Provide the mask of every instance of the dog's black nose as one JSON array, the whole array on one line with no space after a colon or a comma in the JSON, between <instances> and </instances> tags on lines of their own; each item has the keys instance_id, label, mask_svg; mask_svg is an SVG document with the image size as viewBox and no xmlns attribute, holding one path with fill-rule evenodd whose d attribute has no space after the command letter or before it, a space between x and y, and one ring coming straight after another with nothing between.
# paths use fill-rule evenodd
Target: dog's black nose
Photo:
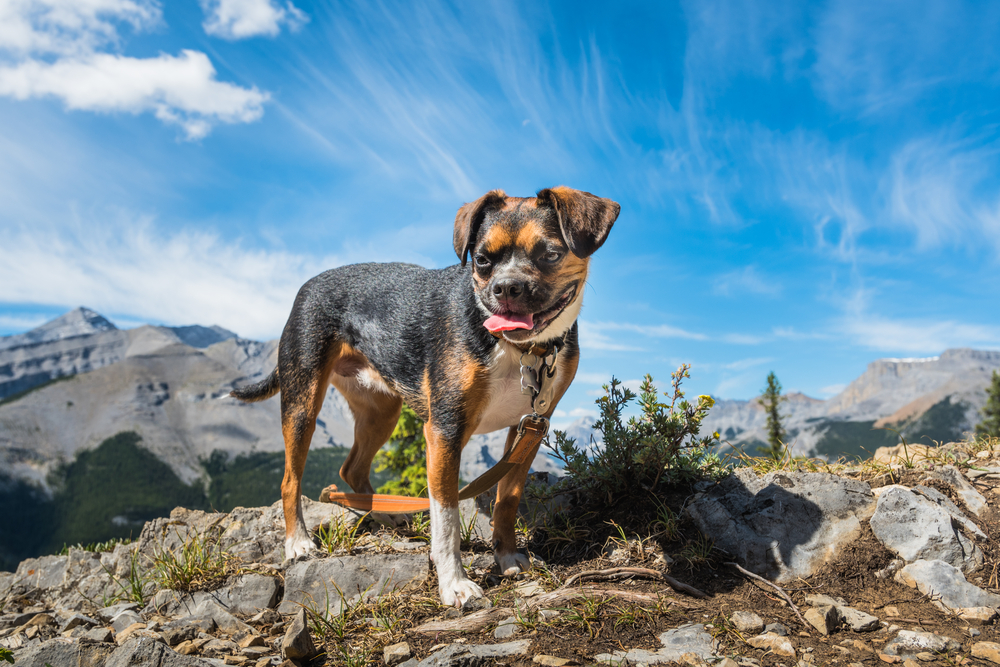
<instances>
[{"instance_id":1,"label":"dog's black nose","mask_svg":"<svg viewBox=\"0 0 1000 667\"><path fill-rule=\"evenodd\" d=\"M495 281L492 288L493 294L498 298L514 299L519 297L525 292L525 282L523 281L511 278L503 278Z\"/></svg>"}]
</instances>

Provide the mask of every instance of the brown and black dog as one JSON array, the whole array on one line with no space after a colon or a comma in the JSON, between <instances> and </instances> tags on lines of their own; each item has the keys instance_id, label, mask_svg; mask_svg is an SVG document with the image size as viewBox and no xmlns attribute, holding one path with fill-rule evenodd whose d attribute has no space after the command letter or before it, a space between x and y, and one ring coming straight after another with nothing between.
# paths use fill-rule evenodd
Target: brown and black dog
<instances>
[{"instance_id":1,"label":"brown and black dog","mask_svg":"<svg viewBox=\"0 0 1000 667\"><path fill-rule=\"evenodd\" d=\"M282 493L286 530L285 559L297 557L315 548L301 517L301 481L315 422L330 383L344 395L355 419L354 444L340 474L356 493L372 493L369 470L376 452L391 436L404 400L425 422L431 522L431 555L437 569L442 603L459 605L484 593L467 577L461 565L458 502L460 452L472 435L510 427L506 446L510 450L520 418L532 411L530 398L521 393L519 359L524 351L561 340L553 399L543 415L549 417L574 377L579 359L577 324L590 257L604 242L621 209L616 202L562 186L539 191L535 197L514 198L497 189L458 209L454 231L454 247L462 264L434 271L407 264L357 264L330 270L308 281L300 290L280 339L277 368L263 381L231 392L242 401L260 401L281 392L281 417L286 456ZM495 559L504 575L514 574L531 566L526 556L517 552L514 527L517 509L534 452L500 481L493 518Z\"/></svg>"}]
</instances>

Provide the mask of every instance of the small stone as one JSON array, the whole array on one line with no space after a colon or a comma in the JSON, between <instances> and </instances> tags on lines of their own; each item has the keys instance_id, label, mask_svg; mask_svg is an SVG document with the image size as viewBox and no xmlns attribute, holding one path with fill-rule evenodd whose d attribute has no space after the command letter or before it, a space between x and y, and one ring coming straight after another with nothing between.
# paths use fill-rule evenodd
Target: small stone
<instances>
[{"instance_id":1,"label":"small stone","mask_svg":"<svg viewBox=\"0 0 1000 667\"><path fill-rule=\"evenodd\" d=\"M738 663L732 659L727 657L720 662L716 664L716 667L739 667L739 663Z\"/></svg>"},{"instance_id":2,"label":"small stone","mask_svg":"<svg viewBox=\"0 0 1000 667\"><path fill-rule=\"evenodd\" d=\"M885 606L884 610L887 616L892 617L896 617L900 616L900 612L896 606Z\"/></svg>"},{"instance_id":3,"label":"small stone","mask_svg":"<svg viewBox=\"0 0 1000 667\"><path fill-rule=\"evenodd\" d=\"M937 658L934 654L926 652L918 652L915 657L920 661L925 662L932 662Z\"/></svg>"},{"instance_id":4,"label":"small stone","mask_svg":"<svg viewBox=\"0 0 1000 667\"><path fill-rule=\"evenodd\" d=\"M788 635L789 631L787 627L780 623L774 623L768 624L765 628L765 633L770 633L778 635L783 637Z\"/></svg>"},{"instance_id":5,"label":"small stone","mask_svg":"<svg viewBox=\"0 0 1000 667\"><path fill-rule=\"evenodd\" d=\"M565 667L571 665L578 664L574 660L543 654L538 654L533 657L532 661L544 667Z\"/></svg>"},{"instance_id":6,"label":"small stone","mask_svg":"<svg viewBox=\"0 0 1000 667\"><path fill-rule=\"evenodd\" d=\"M126 628L116 634L115 640L120 646L133 634L137 631L145 629L146 627L145 623L138 622L130 625Z\"/></svg>"},{"instance_id":7,"label":"small stone","mask_svg":"<svg viewBox=\"0 0 1000 667\"><path fill-rule=\"evenodd\" d=\"M127 628L137 623L141 623L144 621L139 614L132 610L124 610L115 617L112 622L112 627L116 634L119 634Z\"/></svg>"},{"instance_id":8,"label":"small stone","mask_svg":"<svg viewBox=\"0 0 1000 667\"><path fill-rule=\"evenodd\" d=\"M173 647L173 650L178 653L184 655L192 655L198 652L198 648L194 641L190 640L186 640Z\"/></svg>"},{"instance_id":9,"label":"small stone","mask_svg":"<svg viewBox=\"0 0 1000 667\"><path fill-rule=\"evenodd\" d=\"M271 648L267 646L250 646L252 647L241 648L240 654L252 659L256 659L271 652Z\"/></svg>"},{"instance_id":10,"label":"small stone","mask_svg":"<svg viewBox=\"0 0 1000 667\"><path fill-rule=\"evenodd\" d=\"M197 635L197 630L194 626L176 624L172 623L164 627L161 632L168 646L176 646L186 641L193 640Z\"/></svg>"},{"instance_id":11,"label":"small stone","mask_svg":"<svg viewBox=\"0 0 1000 667\"><path fill-rule=\"evenodd\" d=\"M96 627L89 630L79 638L81 642L85 641L98 643L113 642L113 634L110 629L101 627Z\"/></svg>"},{"instance_id":12,"label":"small stone","mask_svg":"<svg viewBox=\"0 0 1000 667\"><path fill-rule=\"evenodd\" d=\"M68 618L60 627L60 633L82 626L94 626L98 625L98 621L87 616L77 613Z\"/></svg>"},{"instance_id":13,"label":"small stone","mask_svg":"<svg viewBox=\"0 0 1000 667\"><path fill-rule=\"evenodd\" d=\"M919 667L919 663L916 661L912 659L907 659L903 661L903 667Z\"/></svg>"},{"instance_id":14,"label":"small stone","mask_svg":"<svg viewBox=\"0 0 1000 667\"><path fill-rule=\"evenodd\" d=\"M54 624L55 621L52 615L45 613L40 613L31 618L31 619L21 627L39 627L47 625Z\"/></svg>"},{"instance_id":15,"label":"small stone","mask_svg":"<svg viewBox=\"0 0 1000 667\"><path fill-rule=\"evenodd\" d=\"M823 635L827 636L832 632L836 630L838 623L838 615L835 607L829 606L813 607L807 610L804 614L804 618L808 622Z\"/></svg>"},{"instance_id":16,"label":"small stone","mask_svg":"<svg viewBox=\"0 0 1000 667\"><path fill-rule=\"evenodd\" d=\"M560 616L561 612L557 610L553 609L543 609L539 612L539 616L545 621L549 621Z\"/></svg>"},{"instance_id":17,"label":"small stone","mask_svg":"<svg viewBox=\"0 0 1000 667\"><path fill-rule=\"evenodd\" d=\"M777 655L789 657L795 657L796 653L794 648L789 640L784 636L771 632L747 639L748 644L756 648L770 651Z\"/></svg>"},{"instance_id":18,"label":"small stone","mask_svg":"<svg viewBox=\"0 0 1000 667\"><path fill-rule=\"evenodd\" d=\"M863 652L874 652L873 649L864 642L856 639L851 641L850 645L856 649Z\"/></svg>"},{"instance_id":19,"label":"small stone","mask_svg":"<svg viewBox=\"0 0 1000 667\"><path fill-rule=\"evenodd\" d=\"M730 621L735 628L741 632L746 634L755 635L760 634L764 627L764 623L760 616L755 613L746 611L738 611L731 614Z\"/></svg>"},{"instance_id":20,"label":"small stone","mask_svg":"<svg viewBox=\"0 0 1000 667\"><path fill-rule=\"evenodd\" d=\"M884 654L908 657L924 652L940 654L960 649L960 644L948 637L929 632L923 632L904 630L900 630L896 636L884 649Z\"/></svg>"},{"instance_id":21,"label":"small stone","mask_svg":"<svg viewBox=\"0 0 1000 667\"><path fill-rule=\"evenodd\" d=\"M997 615L996 609L989 607L972 607L968 608L960 608L956 610L960 618L967 621L977 621L985 623L989 623L996 619Z\"/></svg>"},{"instance_id":22,"label":"small stone","mask_svg":"<svg viewBox=\"0 0 1000 667\"><path fill-rule=\"evenodd\" d=\"M249 619L248 623L256 625L267 625L269 626L281 621L282 619L281 615L276 611L272 609L265 609Z\"/></svg>"},{"instance_id":23,"label":"small stone","mask_svg":"<svg viewBox=\"0 0 1000 667\"><path fill-rule=\"evenodd\" d=\"M281 641L281 653L282 657L295 660L308 660L316 656L318 652L314 644L308 628L305 609L301 608L294 617Z\"/></svg>"},{"instance_id":24,"label":"small stone","mask_svg":"<svg viewBox=\"0 0 1000 667\"><path fill-rule=\"evenodd\" d=\"M236 642L240 648L257 647L266 646L266 643L263 638L258 635L249 635Z\"/></svg>"},{"instance_id":25,"label":"small stone","mask_svg":"<svg viewBox=\"0 0 1000 667\"><path fill-rule=\"evenodd\" d=\"M513 615L500 621L493 633L495 638L500 639L507 639L520 632L522 628L516 623L516 619Z\"/></svg>"},{"instance_id":26,"label":"small stone","mask_svg":"<svg viewBox=\"0 0 1000 667\"><path fill-rule=\"evenodd\" d=\"M976 628L972 627L969 627L966 629L969 636L973 638L978 636L981 635L981 631Z\"/></svg>"},{"instance_id":27,"label":"small stone","mask_svg":"<svg viewBox=\"0 0 1000 667\"><path fill-rule=\"evenodd\" d=\"M385 647L383 651L383 659L385 663L391 667L407 660L411 657L411 648L407 642L402 642Z\"/></svg>"},{"instance_id":28,"label":"small stone","mask_svg":"<svg viewBox=\"0 0 1000 667\"><path fill-rule=\"evenodd\" d=\"M880 620L876 617L851 607L841 606L837 610L842 625L849 627L852 631L859 632L867 632L877 629L880 625Z\"/></svg>"},{"instance_id":29,"label":"small stone","mask_svg":"<svg viewBox=\"0 0 1000 667\"><path fill-rule=\"evenodd\" d=\"M255 667L270 667L273 659L269 656L258 659L256 663L255 662Z\"/></svg>"},{"instance_id":30,"label":"small stone","mask_svg":"<svg viewBox=\"0 0 1000 667\"><path fill-rule=\"evenodd\" d=\"M228 665L242 665L248 661L247 657L240 655L227 655L223 657L223 662Z\"/></svg>"},{"instance_id":31,"label":"small stone","mask_svg":"<svg viewBox=\"0 0 1000 667\"><path fill-rule=\"evenodd\" d=\"M901 662L901 658L897 656L890 655L883 653L878 653L879 659L884 662L889 664L893 664Z\"/></svg>"},{"instance_id":32,"label":"small stone","mask_svg":"<svg viewBox=\"0 0 1000 667\"><path fill-rule=\"evenodd\" d=\"M976 642L972 648L972 656L978 658L990 661L996 664L1000 664L1000 644L992 642Z\"/></svg>"}]
</instances>

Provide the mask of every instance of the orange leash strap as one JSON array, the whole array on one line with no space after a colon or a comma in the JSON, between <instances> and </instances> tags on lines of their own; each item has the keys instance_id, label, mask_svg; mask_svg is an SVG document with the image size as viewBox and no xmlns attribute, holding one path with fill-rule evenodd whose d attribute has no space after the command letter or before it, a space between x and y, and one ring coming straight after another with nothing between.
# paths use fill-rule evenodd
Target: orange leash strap
<instances>
[{"instance_id":1,"label":"orange leash strap","mask_svg":"<svg viewBox=\"0 0 1000 667\"><path fill-rule=\"evenodd\" d=\"M475 497L491 488L515 467L533 458L537 448L547 433L549 424L546 418L536 414L522 416L513 445L495 465L460 490L459 500ZM411 513L429 509L429 499L383 494L343 493L345 492L329 492L322 500L354 509L388 514Z\"/></svg>"}]
</instances>

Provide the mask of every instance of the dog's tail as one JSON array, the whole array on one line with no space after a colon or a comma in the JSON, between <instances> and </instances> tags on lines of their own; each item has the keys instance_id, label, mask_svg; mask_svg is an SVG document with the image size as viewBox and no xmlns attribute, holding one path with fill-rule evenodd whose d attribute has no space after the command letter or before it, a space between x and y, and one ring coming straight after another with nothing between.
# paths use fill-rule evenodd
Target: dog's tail
<instances>
[{"instance_id":1,"label":"dog's tail","mask_svg":"<svg viewBox=\"0 0 1000 667\"><path fill-rule=\"evenodd\" d=\"M256 383L232 390L229 395L244 402L258 402L270 398L279 392L280 388L277 368L275 368L266 378Z\"/></svg>"}]
</instances>

